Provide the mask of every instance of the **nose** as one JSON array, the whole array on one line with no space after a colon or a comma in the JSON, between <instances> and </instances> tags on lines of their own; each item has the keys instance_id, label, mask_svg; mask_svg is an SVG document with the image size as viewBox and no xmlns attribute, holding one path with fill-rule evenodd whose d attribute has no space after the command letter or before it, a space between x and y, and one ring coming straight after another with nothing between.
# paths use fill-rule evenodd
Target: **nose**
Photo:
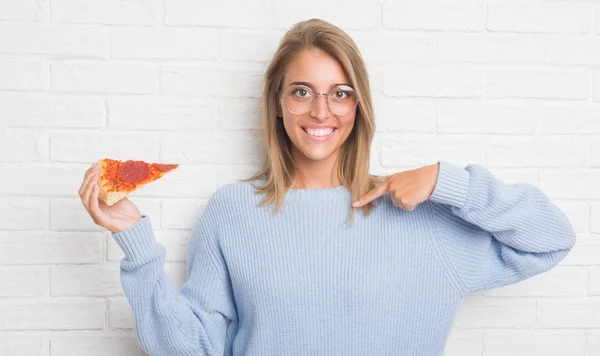
<instances>
[{"instance_id":1,"label":"nose","mask_svg":"<svg viewBox=\"0 0 600 356\"><path fill-rule=\"evenodd\" d=\"M315 102L312 108L310 114L314 117L323 120L329 118L330 112L327 101L327 94L316 93Z\"/></svg>"}]
</instances>

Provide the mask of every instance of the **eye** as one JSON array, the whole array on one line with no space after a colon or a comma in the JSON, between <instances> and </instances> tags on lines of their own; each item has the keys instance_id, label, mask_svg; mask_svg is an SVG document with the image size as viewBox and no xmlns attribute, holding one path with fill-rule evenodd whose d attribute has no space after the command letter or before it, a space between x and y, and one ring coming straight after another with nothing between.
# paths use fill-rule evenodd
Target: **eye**
<instances>
[{"instance_id":1,"label":"eye","mask_svg":"<svg viewBox=\"0 0 600 356\"><path fill-rule=\"evenodd\" d=\"M297 98L308 98L312 96L312 93L308 88L304 87L294 87L296 88L292 88L289 93L293 96Z\"/></svg>"},{"instance_id":2,"label":"eye","mask_svg":"<svg viewBox=\"0 0 600 356\"><path fill-rule=\"evenodd\" d=\"M348 95L347 91L339 90L335 92L335 94L336 98L341 99L343 99L347 97Z\"/></svg>"},{"instance_id":3,"label":"eye","mask_svg":"<svg viewBox=\"0 0 600 356\"><path fill-rule=\"evenodd\" d=\"M350 99L354 97L354 91L350 89L348 89L336 88L333 92L334 98L338 100Z\"/></svg>"},{"instance_id":4,"label":"eye","mask_svg":"<svg viewBox=\"0 0 600 356\"><path fill-rule=\"evenodd\" d=\"M292 91L292 94L303 97L304 96L305 96L309 93L304 89L300 88Z\"/></svg>"}]
</instances>

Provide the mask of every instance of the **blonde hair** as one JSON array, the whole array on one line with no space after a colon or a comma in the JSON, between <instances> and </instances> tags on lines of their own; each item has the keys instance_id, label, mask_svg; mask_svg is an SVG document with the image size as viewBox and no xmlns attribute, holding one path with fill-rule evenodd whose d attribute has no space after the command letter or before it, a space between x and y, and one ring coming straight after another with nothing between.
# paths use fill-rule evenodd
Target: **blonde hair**
<instances>
[{"instance_id":1,"label":"blonde hair","mask_svg":"<svg viewBox=\"0 0 600 356\"><path fill-rule=\"evenodd\" d=\"M327 53L339 62L356 93L358 102L354 126L350 134L340 149L337 170L340 181L351 193L353 202L378 185L383 177L369 174L370 156L370 149L375 130L375 125L367 70L357 45L343 30L325 21L317 19L310 19L296 24L283 36L264 77L264 86L261 102L263 116L264 140L261 165L258 173L249 178L241 180L245 182L260 179L265 181L263 185L255 186L256 194L267 193L260 205L270 204L275 205L275 215L282 207L286 192L294 185L297 171L290 149L291 142L285 131L282 120L278 119L278 92L281 87L287 66L301 51L317 48ZM362 207L364 215L368 216L375 203L371 202ZM354 221L356 208L350 206L350 215Z\"/></svg>"}]
</instances>

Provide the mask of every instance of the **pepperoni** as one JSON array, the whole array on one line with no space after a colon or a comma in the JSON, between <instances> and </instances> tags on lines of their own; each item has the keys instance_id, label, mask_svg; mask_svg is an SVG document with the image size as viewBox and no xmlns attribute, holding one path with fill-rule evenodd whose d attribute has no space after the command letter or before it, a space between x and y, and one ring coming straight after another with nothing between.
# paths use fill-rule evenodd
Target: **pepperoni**
<instances>
[{"instance_id":1,"label":"pepperoni","mask_svg":"<svg viewBox=\"0 0 600 356\"><path fill-rule=\"evenodd\" d=\"M156 168L161 171L164 172L166 172L176 168L180 165L176 164L155 164Z\"/></svg>"},{"instance_id":2,"label":"pepperoni","mask_svg":"<svg viewBox=\"0 0 600 356\"><path fill-rule=\"evenodd\" d=\"M142 161L137 161L129 160L121 163L118 167L117 172L119 179L125 182L132 183L137 182L145 178L149 175L150 171L148 164Z\"/></svg>"}]
</instances>

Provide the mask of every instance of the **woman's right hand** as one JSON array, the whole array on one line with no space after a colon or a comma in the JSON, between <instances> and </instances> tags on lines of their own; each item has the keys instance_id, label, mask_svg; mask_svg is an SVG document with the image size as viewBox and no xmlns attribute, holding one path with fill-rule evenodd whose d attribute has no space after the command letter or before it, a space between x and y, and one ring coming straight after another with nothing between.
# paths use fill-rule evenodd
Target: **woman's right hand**
<instances>
[{"instance_id":1,"label":"woman's right hand","mask_svg":"<svg viewBox=\"0 0 600 356\"><path fill-rule=\"evenodd\" d=\"M99 170L96 162L86 172L81 186L78 193L84 206L94 223L109 230L114 233L122 231L136 224L142 217L138 208L126 197L125 197L113 205L109 206L99 198L99 187L98 183L99 179Z\"/></svg>"}]
</instances>

